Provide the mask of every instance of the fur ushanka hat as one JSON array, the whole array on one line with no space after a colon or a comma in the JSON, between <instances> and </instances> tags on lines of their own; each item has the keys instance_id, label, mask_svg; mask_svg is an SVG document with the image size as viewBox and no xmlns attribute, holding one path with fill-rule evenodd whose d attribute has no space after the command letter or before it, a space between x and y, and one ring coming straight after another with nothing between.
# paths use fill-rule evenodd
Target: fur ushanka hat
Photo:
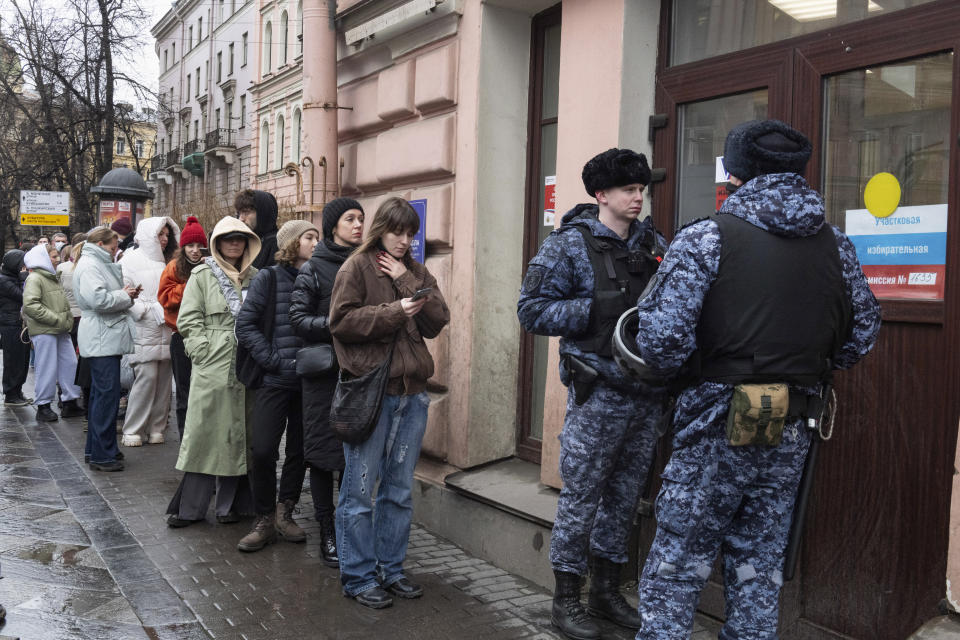
<instances>
[{"instance_id":1,"label":"fur ushanka hat","mask_svg":"<svg viewBox=\"0 0 960 640\"><path fill-rule=\"evenodd\" d=\"M764 120L760 121L749 121L736 126L729 133L725 142L723 164L727 172L745 182L761 175L776 173L803 173L812 151L811 143L804 135L783 122L776 120Z\"/></svg>"},{"instance_id":2,"label":"fur ushanka hat","mask_svg":"<svg viewBox=\"0 0 960 640\"><path fill-rule=\"evenodd\" d=\"M636 184L648 185L652 176L645 156L628 149L611 148L588 161L582 171L582 180L588 195L592 198L596 197L596 192L614 187Z\"/></svg>"}]
</instances>

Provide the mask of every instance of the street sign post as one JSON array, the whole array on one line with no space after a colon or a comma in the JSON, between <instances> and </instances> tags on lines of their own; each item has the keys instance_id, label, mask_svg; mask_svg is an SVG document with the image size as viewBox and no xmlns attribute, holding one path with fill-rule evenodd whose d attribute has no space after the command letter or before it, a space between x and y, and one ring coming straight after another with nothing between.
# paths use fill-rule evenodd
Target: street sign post
<instances>
[{"instance_id":1,"label":"street sign post","mask_svg":"<svg viewBox=\"0 0 960 640\"><path fill-rule=\"evenodd\" d=\"M21 190L20 195L20 224L36 226L69 226L69 209L70 201L69 192Z\"/></svg>"}]
</instances>

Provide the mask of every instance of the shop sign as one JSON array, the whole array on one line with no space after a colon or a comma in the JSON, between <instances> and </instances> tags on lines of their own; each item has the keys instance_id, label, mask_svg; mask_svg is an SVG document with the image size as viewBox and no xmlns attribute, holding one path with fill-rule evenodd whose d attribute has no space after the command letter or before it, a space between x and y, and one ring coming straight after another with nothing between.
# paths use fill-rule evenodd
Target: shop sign
<instances>
[{"instance_id":1,"label":"shop sign","mask_svg":"<svg viewBox=\"0 0 960 640\"><path fill-rule=\"evenodd\" d=\"M44 226L69 226L69 192L20 190L20 205L19 209L21 225Z\"/></svg>"},{"instance_id":2,"label":"shop sign","mask_svg":"<svg viewBox=\"0 0 960 640\"><path fill-rule=\"evenodd\" d=\"M876 217L868 209L846 210L846 233L855 247L864 272L875 295L882 298L943 299L944 291L948 212L946 204L916 206L902 206L886 217Z\"/></svg>"},{"instance_id":3,"label":"shop sign","mask_svg":"<svg viewBox=\"0 0 960 640\"><path fill-rule=\"evenodd\" d=\"M410 200L409 203L417 213L419 220L419 229L411 243L410 249L411 257L420 263L424 263L425 259L425 240L427 199L420 199L416 200Z\"/></svg>"},{"instance_id":4,"label":"shop sign","mask_svg":"<svg viewBox=\"0 0 960 640\"><path fill-rule=\"evenodd\" d=\"M556 185L556 176L545 176L544 195L543 226L555 226L556 195L555 191Z\"/></svg>"}]
</instances>

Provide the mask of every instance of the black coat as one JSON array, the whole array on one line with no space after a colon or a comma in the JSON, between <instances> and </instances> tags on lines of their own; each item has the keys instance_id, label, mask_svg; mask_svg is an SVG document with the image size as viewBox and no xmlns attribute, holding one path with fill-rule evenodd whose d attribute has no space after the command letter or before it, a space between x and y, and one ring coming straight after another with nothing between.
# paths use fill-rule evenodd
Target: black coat
<instances>
[{"instance_id":1,"label":"black coat","mask_svg":"<svg viewBox=\"0 0 960 640\"><path fill-rule=\"evenodd\" d=\"M321 241L316 247L310 260L302 266L296 280L290 306L290 318L295 334L303 339L306 344L332 343L328 318L331 295L336 274L353 249ZM333 392L336 386L337 371L327 376L302 379L303 395L304 454L307 462L320 469L341 470L344 466L342 443L337 440L329 426L329 413Z\"/></svg>"},{"instance_id":2,"label":"black coat","mask_svg":"<svg viewBox=\"0 0 960 640\"><path fill-rule=\"evenodd\" d=\"M278 205L274 196L268 192L262 191L254 191L255 209L257 213L257 224L253 230L261 240L261 250L252 265L260 270L275 264L275 255L278 251L277 234Z\"/></svg>"},{"instance_id":3,"label":"black coat","mask_svg":"<svg viewBox=\"0 0 960 640\"><path fill-rule=\"evenodd\" d=\"M238 340L265 371L263 386L290 389L300 389L300 383L296 373L296 353L303 345L303 341L294 334L289 317L290 302L297 270L289 266L275 265L259 272L250 283L246 298L238 314L235 331ZM269 279L276 276L276 305L274 313L274 328L271 340L267 340L259 326L264 313L268 311Z\"/></svg>"},{"instance_id":4,"label":"black coat","mask_svg":"<svg viewBox=\"0 0 960 640\"><path fill-rule=\"evenodd\" d=\"M21 315L23 291L23 278L26 274L20 272L24 262L24 252L19 250L9 250L3 257L0 267L0 326L15 327L20 328L22 324Z\"/></svg>"}]
</instances>

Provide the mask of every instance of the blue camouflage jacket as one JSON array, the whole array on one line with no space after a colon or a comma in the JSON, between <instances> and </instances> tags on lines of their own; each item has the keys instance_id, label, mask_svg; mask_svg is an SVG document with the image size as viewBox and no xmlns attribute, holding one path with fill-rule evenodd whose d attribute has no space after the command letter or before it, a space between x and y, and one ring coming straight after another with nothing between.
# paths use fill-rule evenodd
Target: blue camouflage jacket
<instances>
[{"instance_id":1,"label":"blue camouflage jacket","mask_svg":"<svg viewBox=\"0 0 960 640\"><path fill-rule=\"evenodd\" d=\"M521 324L527 331L542 335L560 336L560 374L563 384L569 384L570 378L563 356L568 354L578 357L595 368L606 383L628 392L650 389L625 375L611 358L583 352L573 340L583 338L589 324L595 287L595 278L586 243L577 226L586 227L595 237L620 244L631 251L649 242L651 234L655 234L657 245L663 250L666 245L665 240L655 229L650 217L631 223L629 238L625 241L597 219L598 206L594 204L579 204L563 216L560 227L551 232L534 258L530 261L518 302L518 317Z\"/></svg>"},{"instance_id":2,"label":"blue camouflage jacket","mask_svg":"<svg viewBox=\"0 0 960 640\"><path fill-rule=\"evenodd\" d=\"M718 275L721 250L721 237L715 221L706 219L683 228L670 245L656 275L638 303L640 329L637 340L638 351L651 370L665 377L674 376L697 347L696 332L704 297ZM823 199L800 175L788 173L762 175L749 181L728 197L720 211L735 215L762 229L787 237L801 237L816 234L825 222ZM852 366L872 348L880 327L880 307L869 287L850 239L836 227L832 227L837 242L846 290L852 305L851 331L834 364L837 369L846 369ZM685 402L708 398L729 403L731 385L704 382L683 393L678 401L678 411ZM712 407L726 416L727 407Z\"/></svg>"}]
</instances>

